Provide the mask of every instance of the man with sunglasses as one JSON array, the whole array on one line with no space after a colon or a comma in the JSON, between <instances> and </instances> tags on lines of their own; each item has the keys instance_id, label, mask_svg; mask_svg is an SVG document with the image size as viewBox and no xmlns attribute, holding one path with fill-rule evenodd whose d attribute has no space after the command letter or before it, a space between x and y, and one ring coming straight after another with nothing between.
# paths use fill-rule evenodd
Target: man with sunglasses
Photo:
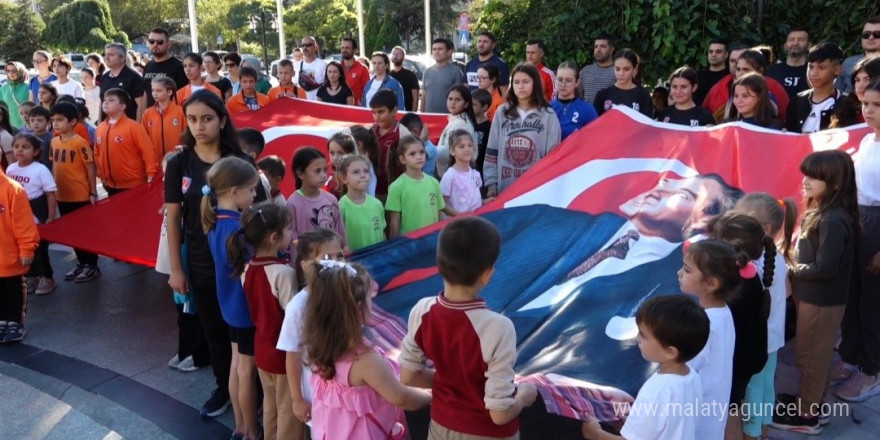
<instances>
[{"instance_id":1,"label":"man with sunglasses","mask_svg":"<svg viewBox=\"0 0 880 440\"><path fill-rule=\"evenodd\" d=\"M840 90L849 93L853 91L852 76L853 68L859 61L867 56L873 56L880 55L880 15L867 18L860 35L862 48L864 53L851 56L844 61L842 67L842 71L835 81L835 87Z\"/></svg>"},{"instance_id":2,"label":"man with sunglasses","mask_svg":"<svg viewBox=\"0 0 880 440\"><path fill-rule=\"evenodd\" d=\"M301 47L303 55L302 61L295 65L298 74L297 81L299 86L306 90L307 94L307 99L313 101L317 101L317 90L319 86L323 84L326 70L326 63L321 59L317 57L320 49L314 37L310 36L305 36L301 42ZM308 81L304 81L303 75L308 77Z\"/></svg>"},{"instance_id":3,"label":"man with sunglasses","mask_svg":"<svg viewBox=\"0 0 880 440\"><path fill-rule=\"evenodd\" d=\"M160 27L155 27L150 32L147 40L152 56L152 60L146 64L143 76L146 106L138 108L138 121L144 109L154 105L155 102L152 96L151 90L151 82L153 78L160 77L168 77L174 80L176 87L179 89L189 84L189 82L185 74L182 62L171 54L171 44L169 32L165 29Z\"/></svg>"}]
</instances>

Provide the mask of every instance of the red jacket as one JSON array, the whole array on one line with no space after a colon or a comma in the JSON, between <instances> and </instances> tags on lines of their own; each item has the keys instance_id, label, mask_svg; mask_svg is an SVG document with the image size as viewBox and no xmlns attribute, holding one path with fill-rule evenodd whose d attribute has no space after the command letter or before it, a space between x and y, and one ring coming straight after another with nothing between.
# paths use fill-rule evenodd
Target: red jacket
<instances>
[{"instance_id":1,"label":"red jacket","mask_svg":"<svg viewBox=\"0 0 880 440\"><path fill-rule=\"evenodd\" d=\"M543 90L546 98L548 102L552 101L553 97L555 93L555 73L550 68L546 67L543 63L540 63L536 66L540 74L542 81Z\"/></svg>"},{"instance_id":2,"label":"red jacket","mask_svg":"<svg viewBox=\"0 0 880 440\"><path fill-rule=\"evenodd\" d=\"M718 110L724 108L731 99L730 87L733 81L733 75L728 74L710 89L703 102L702 106L707 109L715 115ZM789 102L789 98L784 87L771 77L764 76L765 81L778 109L778 114L777 119L784 122L786 117L786 112ZM716 118L721 123L723 119L723 114L720 119Z\"/></svg>"}]
</instances>

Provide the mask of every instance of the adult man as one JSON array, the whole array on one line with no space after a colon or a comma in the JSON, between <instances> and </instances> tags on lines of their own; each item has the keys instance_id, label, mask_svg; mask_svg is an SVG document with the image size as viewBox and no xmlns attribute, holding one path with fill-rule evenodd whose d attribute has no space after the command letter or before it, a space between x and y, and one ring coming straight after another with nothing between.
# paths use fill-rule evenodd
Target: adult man
<instances>
[{"instance_id":1,"label":"adult man","mask_svg":"<svg viewBox=\"0 0 880 440\"><path fill-rule=\"evenodd\" d=\"M422 88L423 93L420 102L420 111L435 113L449 113L446 105L448 90L454 86L465 82L465 77L461 69L451 62L454 48L452 41L444 38L436 38L432 43L431 50L435 65L427 68L424 74Z\"/></svg>"},{"instance_id":2,"label":"adult man","mask_svg":"<svg viewBox=\"0 0 880 440\"><path fill-rule=\"evenodd\" d=\"M785 63L777 63L768 67L766 75L774 79L783 85L790 99L794 99L798 93L811 87L807 82L807 53L811 45L809 32L806 29L798 27L793 27L788 33L784 48L786 55L786 59Z\"/></svg>"},{"instance_id":3,"label":"adult man","mask_svg":"<svg viewBox=\"0 0 880 440\"><path fill-rule=\"evenodd\" d=\"M468 85L472 92L478 88L477 81L477 72L480 66L486 63L494 64L499 70L499 80L500 84L499 91L502 96L506 96L510 76L507 64L495 53L496 43L496 37L490 32L485 30L477 33L476 44L478 57L471 60L467 63L465 71Z\"/></svg>"},{"instance_id":4,"label":"adult man","mask_svg":"<svg viewBox=\"0 0 880 440\"><path fill-rule=\"evenodd\" d=\"M549 103L555 94L555 75L554 71L543 64L543 58L546 52L546 47L542 39L538 38L527 40L526 51L526 61L537 68L541 76L544 95Z\"/></svg>"},{"instance_id":5,"label":"adult man","mask_svg":"<svg viewBox=\"0 0 880 440\"><path fill-rule=\"evenodd\" d=\"M174 80L177 90L189 84L189 81L185 74L182 62L170 53L171 45L169 33L165 28L157 27L151 30L148 36L148 41L153 59L146 64L143 77L145 106L139 106L137 115L139 120L144 110L155 103L151 91L151 80L156 77L168 77Z\"/></svg>"},{"instance_id":6,"label":"adult man","mask_svg":"<svg viewBox=\"0 0 880 440\"><path fill-rule=\"evenodd\" d=\"M598 91L610 86L614 84L616 80L614 73L612 57L615 50L615 40L609 35L603 34L594 39L594 63L588 65L583 68L579 75L580 79L579 88L582 96L584 100L591 103L595 100L595 96Z\"/></svg>"},{"instance_id":7,"label":"adult man","mask_svg":"<svg viewBox=\"0 0 880 440\"><path fill-rule=\"evenodd\" d=\"M307 93L307 99L313 101L317 101L317 88L323 84L326 70L326 64L322 59L316 58L319 51L319 47L314 37L308 36L303 38L301 46L303 54L303 60L298 63L299 68L297 69L299 85L305 89ZM311 90L304 84L313 84L314 88ZM301 78L304 76L308 77L308 79Z\"/></svg>"},{"instance_id":8,"label":"adult man","mask_svg":"<svg viewBox=\"0 0 880 440\"><path fill-rule=\"evenodd\" d=\"M341 44L342 64L347 85L351 90L355 100L355 105L361 105L360 100L365 86L370 78L370 72L354 58L355 53L358 48L357 42L352 37L344 37Z\"/></svg>"},{"instance_id":9,"label":"adult man","mask_svg":"<svg viewBox=\"0 0 880 440\"><path fill-rule=\"evenodd\" d=\"M107 69L100 79L100 96L103 103L105 91L116 88L126 91L131 99L125 109L126 116L134 120L139 117L145 104L144 89L144 80L139 73L128 67L126 63L127 54L125 46L119 43L112 43L105 46L104 59ZM102 120L104 116L102 111Z\"/></svg>"},{"instance_id":10,"label":"adult man","mask_svg":"<svg viewBox=\"0 0 880 440\"><path fill-rule=\"evenodd\" d=\"M390 59L392 67L388 74L400 83L404 93L405 111L414 111L414 103L418 101L420 84L417 75L412 71L403 66L406 54L405 50L400 46L395 46L392 50ZM355 60L355 64L359 64Z\"/></svg>"},{"instance_id":11,"label":"adult man","mask_svg":"<svg viewBox=\"0 0 880 440\"><path fill-rule=\"evenodd\" d=\"M693 96L695 104L700 105L710 89L725 76L728 74L728 69L726 64L728 55L728 44L726 40L722 38L715 38L710 41L707 56L709 67L698 71L698 86Z\"/></svg>"},{"instance_id":12,"label":"adult man","mask_svg":"<svg viewBox=\"0 0 880 440\"><path fill-rule=\"evenodd\" d=\"M834 86L838 89L848 93L852 92L853 88L852 80L851 76L856 63L867 56L872 56L880 54L880 16L874 16L867 19L863 27L861 35L861 45L864 53L851 56L846 59L843 63L842 73L837 78Z\"/></svg>"}]
</instances>

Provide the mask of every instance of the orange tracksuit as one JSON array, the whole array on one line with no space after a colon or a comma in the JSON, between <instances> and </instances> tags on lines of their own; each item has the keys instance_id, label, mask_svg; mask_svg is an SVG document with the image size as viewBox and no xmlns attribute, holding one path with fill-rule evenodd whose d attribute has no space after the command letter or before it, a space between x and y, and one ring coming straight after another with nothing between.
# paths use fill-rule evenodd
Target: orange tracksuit
<instances>
[{"instance_id":1,"label":"orange tracksuit","mask_svg":"<svg viewBox=\"0 0 880 440\"><path fill-rule=\"evenodd\" d=\"M192 84L189 84L179 89L176 93L176 100L178 104L182 106L185 102L192 94ZM204 87L202 89L210 91L222 99L223 96L219 89L207 82L204 82Z\"/></svg>"},{"instance_id":2,"label":"orange tracksuit","mask_svg":"<svg viewBox=\"0 0 880 440\"><path fill-rule=\"evenodd\" d=\"M294 98L307 99L307 95L305 91L301 88L293 84L291 86L287 87L281 85L271 88L268 92L267 96L273 101L283 96L288 97Z\"/></svg>"},{"instance_id":3,"label":"orange tracksuit","mask_svg":"<svg viewBox=\"0 0 880 440\"><path fill-rule=\"evenodd\" d=\"M0 168L0 277L10 277L23 275L28 271L28 267L20 264L21 257L33 258L40 239L26 192L21 185L11 179Z\"/></svg>"},{"instance_id":4,"label":"orange tracksuit","mask_svg":"<svg viewBox=\"0 0 880 440\"><path fill-rule=\"evenodd\" d=\"M165 109L161 110L157 104L144 111L142 118L142 124L151 140L154 150L157 159L161 160L166 154L175 150L177 146L182 144L180 138L186 127L186 118L182 107L175 102L171 101Z\"/></svg>"},{"instance_id":5,"label":"orange tracksuit","mask_svg":"<svg viewBox=\"0 0 880 440\"><path fill-rule=\"evenodd\" d=\"M243 94L240 92L237 94L232 96L227 102L227 108L230 113L238 113L252 111L246 105ZM261 108L268 104L272 101L268 96L255 91L258 105Z\"/></svg>"},{"instance_id":6,"label":"orange tracksuit","mask_svg":"<svg viewBox=\"0 0 880 440\"><path fill-rule=\"evenodd\" d=\"M122 114L119 120L111 126L109 116L97 127L94 156L99 177L105 185L115 189L127 189L145 183L155 175L159 168L159 160L149 136L142 125Z\"/></svg>"}]
</instances>

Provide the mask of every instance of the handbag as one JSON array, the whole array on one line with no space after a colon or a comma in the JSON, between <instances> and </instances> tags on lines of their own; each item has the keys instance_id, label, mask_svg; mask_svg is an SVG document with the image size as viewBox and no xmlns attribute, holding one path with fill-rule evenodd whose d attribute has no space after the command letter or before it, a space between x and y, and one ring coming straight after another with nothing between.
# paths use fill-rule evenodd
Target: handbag
<instances>
[{"instance_id":1,"label":"handbag","mask_svg":"<svg viewBox=\"0 0 880 440\"><path fill-rule=\"evenodd\" d=\"M298 78L298 83L301 88L308 92L318 89L322 84L317 82L311 75L304 73L303 68L304 62L301 61Z\"/></svg>"}]
</instances>

